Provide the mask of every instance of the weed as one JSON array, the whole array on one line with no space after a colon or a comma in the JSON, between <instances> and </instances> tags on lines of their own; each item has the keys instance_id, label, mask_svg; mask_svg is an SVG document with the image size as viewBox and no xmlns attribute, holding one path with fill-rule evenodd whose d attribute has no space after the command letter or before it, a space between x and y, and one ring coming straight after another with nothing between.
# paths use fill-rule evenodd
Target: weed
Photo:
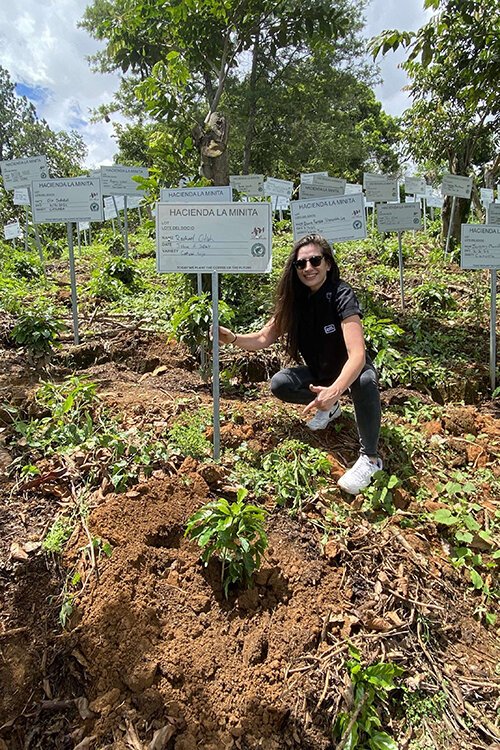
<instances>
[{"instance_id":1,"label":"weed","mask_svg":"<svg viewBox=\"0 0 500 750\"><path fill-rule=\"evenodd\" d=\"M432 695L421 690L410 691L404 687L401 704L407 723L413 727L419 727L425 719L439 720L442 716L447 700L446 694L442 691L438 691Z\"/></svg>"},{"instance_id":2,"label":"weed","mask_svg":"<svg viewBox=\"0 0 500 750\"><path fill-rule=\"evenodd\" d=\"M346 666L352 687L353 705L349 711L339 712L334 723L333 730L334 741L338 743L343 737L344 747L352 750L368 748L372 750L398 750L398 745L389 734L381 730L382 724L379 714L378 704L382 709L387 702L389 694L396 686L394 680L403 673L403 669L392 663L377 663L370 666L362 666L360 652L350 644L349 650L351 657Z\"/></svg>"},{"instance_id":3,"label":"weed","mask_svg":"<svg viewBox=\"0 0 500 750\"><path fill-rule=\"evenodd\" d=\"M248 491L240 487L237 493L237 501L231 504L223 498L207 504L189 518L185 535L196 541L203 550L201 558L206 566L214 554L222 561L221 578L226 599L230 584L239 583L250 584L253 573L259 568L262 556L268 544L264 528L266 510L244 502Z\"/></svg>"},{"instance_id":4,"label":"weed","mask_svg":"<svg viewBox=\"0 0 500 750\"><path fill-rule=\"evenodd\" d=\"M56 554L63 554L65 544L71 535L75 527L73 519L67 516L61 516L54 521L54 522L45 537L42 543L42 549L48 552Z\"/></svg>"},{"instance_id":5,"label":"weed","mask_svg":"<svg viewBox=\"0 0 500 750\"><path fill-rule=\"evenodd\" d=\"M204 412L198 411L199 412L188 414L187 412L183 413L170 429L168 437L168 443L184 456L191 456L197 459L207 458L212 452L212 446L205 433L209 423L209 417Z\"/></svg>"},{"instance_id":6,"label":"weed","mask_svg":"<svg viewBox=\"0 0 500 750\"><path fill-rule=\"evenodd\" d=\"M388 473L384 471L378 471L374 476L369 486L365 488L362 492L364 499L362 510L365 511L369 510L374 511L382 510L386 515L392 515L395 511L392 490L401 486L401 482L397 476Z\"/></svg>"},{"instance_id":7,"label":"weed","mask_svg":"<svg viewBox=\"0 0 500 750\"><path fill-rule=\"evenodd\" d=\"M260 459L257 466L253 466L245 461L238 461L235 470L236 481L251 489L256 498L272 494L279 505L289 505L290 513L298 513L304 503L316 497L318 488L325 485L331 470L331 466L326 453L294 439L289 439ZM245 459L251 458L247 452Z\"/></svg>"}]
</instances>

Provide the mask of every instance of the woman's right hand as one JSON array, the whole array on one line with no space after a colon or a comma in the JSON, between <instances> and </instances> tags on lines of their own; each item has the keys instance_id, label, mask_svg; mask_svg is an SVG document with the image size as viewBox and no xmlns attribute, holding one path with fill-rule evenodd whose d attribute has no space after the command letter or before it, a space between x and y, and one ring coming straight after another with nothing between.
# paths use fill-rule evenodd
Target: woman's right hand
<instances>
[{"instance_id":1,"label":"woman's right hand","mask_svg":"<svg viewBox=\"0 0 500 750\"><path fill-rule=\"evenodd\" d=\"M218 330L219 332L219 343L223 344L227 344L234 343L235 337L234 332L227 328L223 326L219 326ZM211 326L210 333L213 339L213 329Z\"/></svg>"}]
</instances>

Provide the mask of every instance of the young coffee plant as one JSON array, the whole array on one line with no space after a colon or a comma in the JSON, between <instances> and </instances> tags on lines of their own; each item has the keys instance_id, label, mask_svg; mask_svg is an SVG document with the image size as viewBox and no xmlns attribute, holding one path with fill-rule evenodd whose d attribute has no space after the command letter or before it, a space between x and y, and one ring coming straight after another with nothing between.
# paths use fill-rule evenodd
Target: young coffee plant
<instances>
[{"instance_id":1,"label":"young coffee plant","mask_svg":"<svg viewBox=\"0 0 500 750\"><path fill-rule=\"evenodd\" d=\"M221 577L224 593L227 599L229 586L236 583L250 586L253 573L259 569L262 556L268 544L265 528L266 511L262 508L245 503L247 489L239 488L235 502L231 503L222 498L206 504L188 519L185 535L189 538L196 541L203 551L201 558L206 566L213 556L218 557L222 564Z\"/></svg>"},{"instance_id":2,"label":"young coffee plant","mask_svg":"<svg viewBox=\"0 0 500 750\"><path fill-rule=\"evenodd\" d=\"M71 376L59 384L48 382L42 383L36 393L35 399L38 405L48 412L48 415L26 421L21 419L14 419L14 430L23 437L27 447L49 453L58 450L67 450L80 445L90 438L96 429L94 425L93 414L97 402L96 385L86 379L75 376Z\"/></svg>"},{"instance_id":3,"label":"young coffee plant","mask_svg":"<svg viewBox=\"0 0 500 750\"><path fill-rule=\"evenodd\" d=\"M207 292L197 296L192 296L181 305L172 316L171 326L174 337L179 341L185 342L193 354L197 353L202 345L209 349L209 331L212 321L212 303ZM234 320L234 314L230 307L223 301L219 299L219 319L221 324L231 328Z\"/></svg>"},{"instance_id":4,"label":"young coffee plant","mask_svg":"<svg viewBox=\"0 0 500 750\"><path fill-rule=\"evenodd\" d=\"M350 692L353 698L353 706L348 710L339 712L333 725L333 735L335 746L340 745L351 750L398 750L398 745L388 733L382 730L381 710L386 706L390 691L396 688L395 679L405 671L394 663L377 663L370 666L362 666L360 653L352 644L349 648L351 658L346 664L351 686Z\"/></svg>"},{"instance_id":5,"label":"young coffee plant","mask_svg":"<svg viewBox=\"0 0 500 750\"><path fill-rule=\"evenodd\" d=\"M62 323L58 318L55 309L47 305L47 307L34 307L23 312L19 316L11 332L11 337L15 343L25 348L32 354L48 354L53 350L59 334L64 327Z\"/></svg>"},{"instance_id":6,"label":"young coffee plant","mask_svg":"<svg viewBox=\"0 0 500 750\"><path fill-rule=\"evenodd\" d=\"M103 272L110 278L120 280L126 287L132 287L136 284L138 276L137 275L138 273L136 265L132 260L120 256L111 259L106 265Z\"/></svg>"},{"instance_id":7,"label":"young coffee plant","mask_svg":"<svg viewBox=\"0 0 500 750\"><path fill-rule=\"evenodd\" d=\"M413 296L419 310L424 312L431 313L447 311L456 309L457 305L456 301L449 289L445 284L436 282L427 282L413 289Z\"/></svg>"}]
</instances>

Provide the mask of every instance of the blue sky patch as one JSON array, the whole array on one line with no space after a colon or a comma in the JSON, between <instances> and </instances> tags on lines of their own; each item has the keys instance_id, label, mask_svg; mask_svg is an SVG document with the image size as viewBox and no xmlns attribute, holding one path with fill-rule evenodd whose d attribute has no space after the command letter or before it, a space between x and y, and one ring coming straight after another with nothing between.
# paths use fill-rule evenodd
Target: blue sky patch
<instances>
[{"instance_id":1,"label":"blue sky patch","mask_svg":"<svg viewBox=\"0 0 500 750\"><path fill-rule=\"evenodd\" d=\"M15 90L18 96L24 96L35 105L44 103L48 100L49 94L49 89L39 86L32 86L22 83L16 83Z\"/></svg>"}]
</instances>

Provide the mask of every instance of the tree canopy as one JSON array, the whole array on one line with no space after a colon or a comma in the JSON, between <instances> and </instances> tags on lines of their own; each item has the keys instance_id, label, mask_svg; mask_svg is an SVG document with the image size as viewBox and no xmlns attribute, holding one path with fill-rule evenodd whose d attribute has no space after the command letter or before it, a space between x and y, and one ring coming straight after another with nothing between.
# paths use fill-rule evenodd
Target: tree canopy
<instances>
[{"instance_id":1,"label":"tree canopy","mask_svg":"<svg viewBox=\"0 0 500 750\"><path fill-rule=\"evenodd\" d=\"M361 49L356 37L361 25L361 13L366 0L340 0L334 4L327 0L305 3L298 0L254 0L244 3L233 0L187 0L182 3L171 0L161 3L156 0L95 0L87 9L81 24L95 38L105 42L105 48L94 57L94 66L103 71L120 70L144 106L142 116L147 114L159 122L168 123L171 132L176 132L178 153L188 152L194 142L200 151L205 175L215 181L227 181L229 173L227 147L230 126L225 117L228 102L233 100L239 85L247 90L245 107L247 147L241 155L248 165L249 144L252 139L257 102L260 108L275 92L274 82L285 76L287 70L309 57L321 54L334 67L350 55L351 60ZM219 158L224 167L218 173L212 169ZM275 74L272 79L262 73L271 68ZM122 107L125 99L122 94L115 106Z\"/></svg>"}]
</instances>

